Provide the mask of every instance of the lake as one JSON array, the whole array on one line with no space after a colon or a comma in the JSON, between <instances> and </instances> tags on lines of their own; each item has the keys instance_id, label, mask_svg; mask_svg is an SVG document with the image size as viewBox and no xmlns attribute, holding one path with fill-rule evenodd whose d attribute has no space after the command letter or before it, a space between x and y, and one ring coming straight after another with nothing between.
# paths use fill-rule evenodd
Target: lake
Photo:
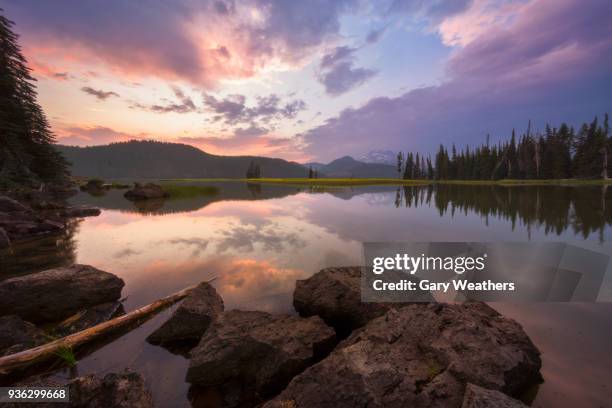
<instances>
[{"instance_id":1,"label":"lake","mask_svg":"<svg viewBox=\"0 0 612 408\"><path fill-rule=\"evenodd\" d=\"M325 267L362 264L362 242L370 241L565 241L582 247L608 251L612 237L612 191L603 186L481 186L477 185L318 187L230 182L184 182L188 185L214 186L206 194L135 204L124 199L120 190L111 190L99 197L81 193L71 199L72 204L98 206L103 210L101 215L75 222L64 237L36 241L16 248L14 254L0 261L4 276L17 275L73 262L89 264L120 276L126 283L123 293L125 309L129 311L200 281L216 278L213 284L225 301L226 307L293 314L292 295L296 279L303 279ZM542 352L544 383L538 388L532 407L610 406L612 363L609 341L612 336L612 303L540 303L506 304L497 303L491 305L505 315L517 320ZM145 338L167 318L173 309L169 309L135 330L79 360L78 365L57 375L68 376L116 371L129 367L144 374L158 406L188 406L188 384L184 381L188 360L145 342ZM608 270L601 298L612 299L611 274Z\"/></svg>"}]
</instances>

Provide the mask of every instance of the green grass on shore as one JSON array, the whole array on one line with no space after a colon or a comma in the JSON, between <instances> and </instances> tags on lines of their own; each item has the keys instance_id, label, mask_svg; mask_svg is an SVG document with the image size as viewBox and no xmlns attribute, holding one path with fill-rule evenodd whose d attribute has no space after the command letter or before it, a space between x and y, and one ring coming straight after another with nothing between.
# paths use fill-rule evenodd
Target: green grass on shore
<instances>
[{"instance_id":1,"label":"green grass on shore","mask_svg":"<svg viewBox=\"0 0 612 408\"><path fill-rule=\"evenodd\" d=\"M417 185L440 184L471 185L501 185L510 186L533 185L603 185L612 184L612 179L541 179L522 180L518 179L488 180L412 180L385 178L320 178L316 179L302 178L270 178L248 179L208 178L210 179L181 179L163 180L168 182L173 181L209 182L238 181L253 183L288 184L299 185L336 185L340 186L363 185Z\"/></svg>"}]
</instances>

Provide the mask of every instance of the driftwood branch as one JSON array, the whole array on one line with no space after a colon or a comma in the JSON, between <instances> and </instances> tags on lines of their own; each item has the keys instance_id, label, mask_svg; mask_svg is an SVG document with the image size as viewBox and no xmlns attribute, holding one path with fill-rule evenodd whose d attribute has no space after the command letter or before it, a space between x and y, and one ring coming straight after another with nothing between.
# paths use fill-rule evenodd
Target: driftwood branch
<instances>
[{"instance_id":1,"label":"driftwood branch","mask_svg":"<svg viewBox=\"0 0 612 408\"><path fill-rule=\"evenodd\" d=\"M157 300L152 303L128 313L84 330L59 339L55 340L43 345L6 356L0 358L0 376L5 376L17 371L20 371L33 366L47 361L52 358L57 358L57 353L67 348L74 349L84 345L128 326L132 329L139 326L155 314L160 311L185 298L197 285L194 285L166 297Z\"/></svg>"}]
</instances>

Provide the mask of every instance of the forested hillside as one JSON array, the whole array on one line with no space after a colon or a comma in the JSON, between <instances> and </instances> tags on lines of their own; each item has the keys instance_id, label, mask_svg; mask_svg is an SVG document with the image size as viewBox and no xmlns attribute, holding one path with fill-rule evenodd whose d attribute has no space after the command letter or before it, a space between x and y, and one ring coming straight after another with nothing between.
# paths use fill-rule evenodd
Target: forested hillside
<instances>
[{"instance_id":1,"label":"forested hillside","mask_svg":"<svg viewBox=\"0 0 612 408\"><path fill-rule=\"evenodd\" d=\"M308 169L300 164L279 159L253 156L219 156L206 153L192 146L182 144L151 141L129 141L100 146L82 147L58 146L60 150L72 165L72 173L78 176L112 178L210 178L215 177L244 178L252 164L260 169L260 177L307 177Z\"/></svg>"}]
</instances>

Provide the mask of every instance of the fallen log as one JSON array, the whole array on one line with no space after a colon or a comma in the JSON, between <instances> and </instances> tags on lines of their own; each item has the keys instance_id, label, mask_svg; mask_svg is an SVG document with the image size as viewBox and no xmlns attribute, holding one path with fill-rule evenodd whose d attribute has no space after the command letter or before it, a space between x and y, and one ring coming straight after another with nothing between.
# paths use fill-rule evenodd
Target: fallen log
<instances>
[{"instance_id":1,"label":"fallen log","mask_svg":"<svg viewBox=\"0 0 612 408\"><path fill-rule=\"evenodd\" d=\"M133 325L132 329L141 325L156 313L185 298L198 285L194 285L168 296L157 300L152 303L128 313L84 330L33 348L9 355L0 358L0 376L6 376L14 372L23 370L47 361L52 358L57 358L58 353L67 349L71 350L84 345L127 326Z\"/></svg>"}]
</instances>

